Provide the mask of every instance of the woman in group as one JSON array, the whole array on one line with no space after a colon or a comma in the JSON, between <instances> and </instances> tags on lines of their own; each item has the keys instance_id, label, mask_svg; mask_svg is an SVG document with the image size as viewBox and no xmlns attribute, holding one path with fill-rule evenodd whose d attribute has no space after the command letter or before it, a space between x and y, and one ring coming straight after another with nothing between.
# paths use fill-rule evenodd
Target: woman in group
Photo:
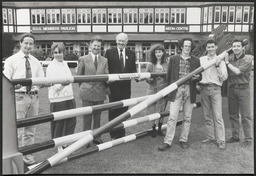
<instances>
[{"instance_id":1,"label":"woman in group","mask_svg":"<svg viewBox=\"0 0 256 176\"><path fill-rule=\"evenodd\" d=\"M50 102L50 112L54 112L77 108L76 107L76 103L73 95L73 91L72 84L68 83L63 83L61 84L55 84L51 85L48 89L48 95ZM51 47L51 53L53 57L53 59L48 66L46 72L46 77L67 77L72 76L71 72L67 64L64 60L65 52L65 45L61 42L59 43L53 43ZM74 133L76 124L76 117L72 117L70 118L51 122L51 137L53 138L57 138L63 136L69 135ZM66 147L68 146L66 145L64 146L59 146L58 148L58 152L59 152Z\"/></svg>"},{"instance_id":2,"label":"woman in group","mask_svg":"<svg viewBox=\"0 0 256 176\"><path fill-rule=\"evenodd\" d=\"M149 57L149 62L151 62L147 65L146 72L156 73L167 72L167 62L165 49L163 45L159 44L155 44L150 48ZM146 79L146 81L149 85L148 86L147 93L145 94L149 95L154 94L166 87L166 77L164 76L158 76L160 77ZM160 112L159 113L164 111L167 104L166 98L163 98L149 106L146 111L147 114L152 114L158 112ZM151 135L152 137L156 137L157 132L160 136L164 136L163 132L161 130L162 125L163 121L163 117L159 119L158 127L158 131L156 131L156 120L153 121L152 127L153 129Z\"/></svg>"}]
</instances>

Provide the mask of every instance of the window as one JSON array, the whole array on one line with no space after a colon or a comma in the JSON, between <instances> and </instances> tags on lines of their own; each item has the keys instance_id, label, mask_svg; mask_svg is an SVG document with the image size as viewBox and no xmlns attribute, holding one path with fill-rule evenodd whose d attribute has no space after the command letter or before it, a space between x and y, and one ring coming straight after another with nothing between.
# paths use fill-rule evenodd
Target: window
<instances>
[{"instance_id":1,"label":"window","mask_svg":"<svg viewBox=\"0 0 256 176\"><path fill-rule=\"evenodd\" d=\"M120 24L122 23L121 18L122 20L122 14L121 16L122 12L122 9L118 9L114 8L116 9L108 9L108 23L111 24Z\"/></svg>"},{"instance_id":2,"label":"window","mask_svg":"<svg viewBox=\"0 0 256 176\"><path fill-rule=\"evenodd\" d=\"M174 24L184 24L185 22L185 8L172 8L171 11L171 23Z\"/></svg>"},{"instance_id":3,"label":"window","mask_svg":"<svg viewBox=\"0 0 256 176\"><path fill-rule=\"evenodd\" d=\"M236 23L241 23L242 19L242 6L238 6L236 12Z\"/></svg>"},{"instance_id":4,"label":"window","mask_svg":"<svg viewBox=\"0 0 256 176\"><path fill-rule=\"evenodd\" d=\"M212 23L212 19L213 7L209 7L209 14L208 19L208 23Z\"/></svg>"},{"instance_id":5,"label":"window","mask_svg":"<svg viewBox=\"0 0 256 176\"><path fill-rule=\"evenodd\" d=\"M13 16L12 9L8 9L8 16L9 24L13 24Z\"/></svg>"},{"instance_id":6,"label":"window","mask_svg":"<svg viewBox=\"0 0 256 176\"><path fill-rule=\"evenodd\" d=\"M41 48L44 52L44 54L45 52L47 56L50 54L51 50L51 44L43 44L42 43Z\"/></svg>"},{"instance_id":7,"label":"window","mask_svg":"<svg viewBox=\"0 0 256 176\"><path fill-rule=\"evenodd\" d=\"M254 23L254 7L252 7L251 14L251 23Z\"/></svg>"},{"instance_id":8,"label":"window","mask_svg":"<svg viewBox=\"0 0 256 176\"><path fill-rule=\"evenodd\" d=\"M245 6L244 8L243 17L243 21L244 23L248 23L249 21L249 6Z\"/></svg>"},{"instance_id":9,"label":"window","mask_svg":"<svg viewBox=\"0 0 256 176\"><path fill-rule=\"evenodd\" d=\"M227 23L228 7L227 6L223 6L222 9L222 23Z\"/></svg>"},{"instance_id":10,"label":"window","mask_svg":"<svg viewBox=\"0 0 256 176\"><path fill-rule=\"evenodd\" d=\"M93 12L92 16L93 18L93 23L96 24L106 24L106 9L93 9L92 13Z\"/></svg>"},{"instance_id":11,"label":"window","mask_svg":"<svg viewBox=\"0 0 256 176\"><path fill-rule=\"evenodd\" d=\"M144 9L139 9L139 12L140 24L152 24L153 22L153 8L142 8Z\"/></svg>"},{"instance_id":12,"label":"window","mask_svg":"<svg viewBox=\"0 0 256 176\"><path fill-rule=\"evenodd\" d=\"M214 23L220 23L220 6L216 6L215 8L215 12Z\"/></svg>"},{"instance_id":13,"label":"window","mask_svg":"<svg viewBox=\"0 0 256 176\"><path fill-rule=\"evenodd\" d=\"M204 7L204 14L203 12L204 16L203 19L203 23L207 23L207 19L208 15L207 17L208 13L208 7Z\"/></svg>"},{"instance_id":14,"label":"window","mask_svg":"<svg viewBox=\"0 0 256 176\"><path fill-rule=\"evenodd\" d=\"M77 23L80 24L90 24L91 22L91 9L77 9Z\"/></svg>"},{"instance_id":15,"label":"window","mask_svg":"<svg viewBox=\"0 0 256 176\"><path fill-rule=\"evenodd\" d=\"M75 9L62 9L62 23L65 24L74 24L75 22Z\"/></svg>"},{"instance_id":16,"label":"window","mask_svg":"<svg viewBox=\"0 0 256 176\"><path fill-rule=\"evenodd\" d=\"M233 7L232 5L229 10L229 23L234 23L235 9L234 5Z\"/></svg>"},{"instance_id":17,"label":"window","mask_svg":"<svg viewBox=\"0 0 256 176\"><path fill-rule=\"evenodd\" d=\"M64 44L67 46L65 46L66 50L66 54L70 54L73 53L73 44L68 43Z\"/></svg>"},{"instance_id":18,"label":"window","mask_svg":"<svg viewBox=\"0 0 256 176\"><path fill-rule=\"evenodd\" d=\"M88 44L81 44L80 46L81 56L87 55L89 53Z\"/></svg>"},{"instance_id":19,"label":"window","mask_svg":"<svg viewBox=\"0 0 256 176\"><path fill-rule=\"evenodd\" d=\"M60 9L48 9L46 10L47 16L47 23L50 24L60 24Z\"/></svg>"},{"instance_id":20,"label":"window","mask_svg":"<svg viewBox=\"0 0 256 176\"><path fill-rule=\"evenodd\" d=\"M32 24L36 25L34 24L45 24L45 10L43 9L33 9L31 10Z\"/></svg>"},{"instance_id":21,"label":"window","mask_svg":"<svg viewBox=\"0 0 256 176\"><path fill-rule=\"evenodd\" d=\"M7 10L8 9L4 8L2 10L3 24L7 24Z\"/></svg>"},{"instance_id":22,"label":"window","mask_svg":"<svg viewBox=\"0 0 256 176\"><path fill-rule=\"evenodd\" d=\"M168 24L169 22L169 8L156 8L155 11L155 23L158 24Z\"/></svg>"},{"instance_id":23,"label":"window","mask_svg":"<svg viewBox=\"0 0 256 176\"><path fill-rule=\"evenodd\" d=\"M124 24L137 24L138 18L138 9L134 8L125 8L124 11L123 16Z\"/></svg>"}]
</instances>

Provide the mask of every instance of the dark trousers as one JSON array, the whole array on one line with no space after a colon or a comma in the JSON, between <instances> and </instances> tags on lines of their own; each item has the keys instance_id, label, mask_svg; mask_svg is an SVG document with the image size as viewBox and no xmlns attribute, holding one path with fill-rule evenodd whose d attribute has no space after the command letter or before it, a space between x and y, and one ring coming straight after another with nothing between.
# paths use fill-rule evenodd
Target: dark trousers
<instances>
[{"instance_id":1,"label":"dark trousers","mask_svg":"<svg viewBox=\"0 0 256 176\"><path fill-rule=\"evenodd\" d=\"M54 138L60 137L72 134L74 133L76 124L76 117L73 117L65 119L51 122L51 137ZM59 102L55 102L50 104L50 112L56 112L65 110L72 109L76 108L76 103L74 99L71 100L70 100Z\"/></svg>"},{"instance_id":2,"label":"dark trousers","mask_svg":"<svg viewBox=\"0 0 256 176\"><path fill-rule=\"evenodd\" d=\"M124 108L112 109L114 110L109 110L109 121L113 120L114 119L128 110L128 107L122 107ZM124 137L126 132L125 129L121 129L121 130L110 132L111 139L112 138L116 139L119 138ZM113 97L110 96L109 98L110 102L111 102L119 101L124 99L126 98L119 99L121 98Z\"/></svg>"},{"instance_id":3,"label":"dark trousers","mask_svg":"<svg viewBox=\"0 0 256 176\"><path fill-rule=\"evenodd\" d=\"M239 113L241 114L241 121L243 128L244 133L245 141L252 141L253 135L253 119L251 115L250 108L250 89L249 87L244 89L234 88L229 88L228 95L228 105L229 113L232 129L232 137L237 138L239 138L240 125L239 118L240 118Z\"/></svg>"}]
</instances>

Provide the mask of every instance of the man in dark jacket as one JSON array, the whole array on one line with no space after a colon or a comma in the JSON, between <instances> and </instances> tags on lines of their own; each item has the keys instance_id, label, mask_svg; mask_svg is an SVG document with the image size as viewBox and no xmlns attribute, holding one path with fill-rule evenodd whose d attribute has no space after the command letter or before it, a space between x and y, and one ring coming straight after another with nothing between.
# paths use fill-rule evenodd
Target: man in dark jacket
<instances>
[{"instance_id":1,"label":"man in dark jacket","mask_svg":"<svg viewBox=\"0 0 256 176\"><path fill-rule=\"evenodd\" d=\"M116 39L117 47L112 48L107 50L105 56L108 60L109 72L109 74L126 73L132 73L136 72L135 56L135 52L131 50L129 50L126 46L128 41L128 37L125 33L121 33L116 36ZM125 80L123 81L119 81L110 83L109 85L111 93L109 97L109 101L112 102L119 101L125 99L129 99L131 95L131 80ZM115 118L128 110L128 107L124 107L117 109L109 110L109 121L113 120ZM116 139L125 136L125 129L121 129L121 130L113 132L109 132L112 139Z\"/></svg>"},{"instance_id":2,"label":"man in dark jacket","mask_svg":"<svg viewBox=\"0 0 256 176\"><path fill-rule=\"evenodd\" d=\"M169 98L171 102L170 105L170 115L168 119L167 126L167 130L163 145L158 148L161 152L169 148L170 148L172 142L175 134L176 125L180 108L183 105L183 115L184 113L183 121L183 125L182 130L179 141L182 148L188 148L188 144L187 144L193 108L193 104L196 100L196 82L201 81L201 74L198 75L194 75L191 80L187 81L182 85L175 91L169 94ZM200 67L200 63L199 59L191 55L191 51L195 48L194 41L190 38L185 38L180 41L179 46L181 50L181 54L173 56L170 58L168 67L167 72L167 85L171 84L176 81L186 76L191 72Z\"/></svg>"}]
</instances>

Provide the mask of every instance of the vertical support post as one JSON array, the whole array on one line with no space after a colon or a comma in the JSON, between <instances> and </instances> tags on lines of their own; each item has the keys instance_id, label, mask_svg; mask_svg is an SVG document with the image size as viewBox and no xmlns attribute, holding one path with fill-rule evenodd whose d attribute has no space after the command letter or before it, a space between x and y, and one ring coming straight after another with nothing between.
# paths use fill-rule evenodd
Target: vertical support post
<instances>
[{"instance_id":1,"label":"vertical support post","mask_svg":"<svg viewBox=\"0 0 256 176\"><path fill-rule=\"evenodd\" d=\"M2 79L2 83L3 87L2 92L3 99L2 106L3 110L3 114L2 121L3 119L2 128L3 142L2 169L3 169L2 174L23 174L24 172L24 168L23 157L22 153L18 152L17 128L16 123L16 112L14 87L8 79L3 74Z\"/></svg>"}]
</instances>

